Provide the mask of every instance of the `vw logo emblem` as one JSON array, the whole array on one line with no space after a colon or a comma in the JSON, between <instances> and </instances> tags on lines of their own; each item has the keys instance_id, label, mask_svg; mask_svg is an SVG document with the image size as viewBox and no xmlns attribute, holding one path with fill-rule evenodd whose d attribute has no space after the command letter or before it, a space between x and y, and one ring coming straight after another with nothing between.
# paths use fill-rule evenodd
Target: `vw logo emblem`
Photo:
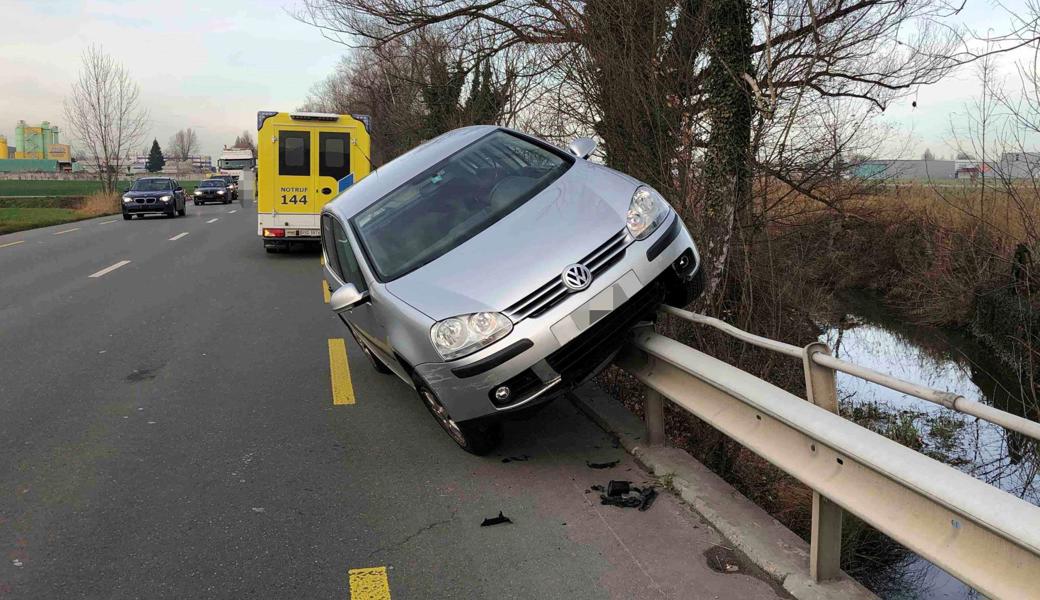
<instances>
[{"instance_id":1,"label":"vw logo emblem","mask_svg":"<svg viewBox=\"0 0 1040 600\"><path fill-rule=\"evenodd\" d=\"M566 267L561 274L561 279L564 284L570 291L575 292L586 289L591 283L592 279L592 275L589 269L581 264L573 264Z\"/></svg>"}]
</instances>

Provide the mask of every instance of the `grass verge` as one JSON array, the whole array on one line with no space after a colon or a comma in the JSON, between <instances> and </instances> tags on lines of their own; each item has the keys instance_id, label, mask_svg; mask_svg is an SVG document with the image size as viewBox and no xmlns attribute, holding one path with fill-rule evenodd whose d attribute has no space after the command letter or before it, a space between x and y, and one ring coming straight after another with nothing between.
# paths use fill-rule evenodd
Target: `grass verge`
<instances>
[{"instance_id":1,"label":"grass verge","mask_svg":"<svg viewBox=\"0 0 1040 600\"><path fill-rule=\"evenodd\" d=\"M0 234L3 234L72 222L95 217L120 213L119 196L96 193L69 203L65 198L58 201L52 198L22 199L0 203Z\"/></svg>"},{"instance_id":2,"label":"grass verge","mask_svg":"<svg viewBox=\"0 0 1040 600\"><path fill-rule=\"evenodd\" d=\"M100 191L100 182L95 180L0 180L0 197L35 196L86 196L94 194ZM192 190L199 182L195 180L177 180L187 190ZM118 190L127 189L132 182L121 181L117 187Z\"/></svg>"}]
</instances>

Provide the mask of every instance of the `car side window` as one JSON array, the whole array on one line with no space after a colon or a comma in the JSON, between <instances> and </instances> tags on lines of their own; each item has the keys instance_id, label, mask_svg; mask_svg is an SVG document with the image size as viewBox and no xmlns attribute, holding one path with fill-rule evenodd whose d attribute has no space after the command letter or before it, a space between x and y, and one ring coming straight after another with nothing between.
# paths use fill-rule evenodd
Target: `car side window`
<instances>
[{"instance_id":1,"label":"car side window","mask_svg":"<svg viewBox=\"0 0 1040 600\"><path fill-rule=\"evenodd\" d=\"M340 274L345 282L353 283L359 292L367 291L368 287L345 229L338 220L332 219L334 240L336 249L337 259Z\"/></svg>"},{"instance_id":2,"label":"car side window","mask_svg":"<svg viewBox=\"0 0 1040 600\"><path fill-rule=\"evenodd\" d=\"M342 274L336 252L335 239L333 228L333 224L334 218L328 214L323 214L321 220L321 238L322 244L330 269L342 278Z\"/></svg>"}]
</instances>

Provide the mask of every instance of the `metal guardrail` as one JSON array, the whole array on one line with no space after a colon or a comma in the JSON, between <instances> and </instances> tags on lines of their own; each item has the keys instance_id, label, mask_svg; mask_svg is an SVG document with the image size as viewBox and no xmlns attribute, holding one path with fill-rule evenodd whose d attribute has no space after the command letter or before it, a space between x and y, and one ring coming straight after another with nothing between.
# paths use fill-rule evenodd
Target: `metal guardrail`
<instances>
[{"instance_id":1,"label":"metal guardrail","mask_svg":"<svg viewBox=\"0 0 1040 600\"><path fill-rule=\"evenodd\" d=\"M1040 508L838 416L835 372L840 371L982 418L1036 438L1034 423L954 395L906 382L832 357L826 344L814 343L802 348L751 334L716 319L662 305L661 311L719 329L743 341L803 360L808 402L737 368L649 329L637 330L633 341L615 362L648 386L646 417L649 443L664 444L664 398L703 420L813 489L809 572L817 582L840 576L841 520L846 510L990 598L1034 598L1040 588Z\"/></svg>"}]
</instances>

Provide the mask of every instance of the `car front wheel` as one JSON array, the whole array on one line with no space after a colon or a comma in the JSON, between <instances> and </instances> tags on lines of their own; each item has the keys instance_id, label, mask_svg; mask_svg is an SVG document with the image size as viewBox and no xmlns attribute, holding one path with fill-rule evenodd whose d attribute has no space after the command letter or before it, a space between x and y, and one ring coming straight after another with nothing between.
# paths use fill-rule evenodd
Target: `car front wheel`
<instances>
[{"instance_id":1,"label":"car front wheel","mask_svg":"<svg viewBox=\"0 0 1040 600\"><path fill-rule=\"evenodd\" d=\"M420 398L429 411L445 431L462 449L475 455L482 456L487 454L496 448L502 441L502 427L500 422L481 419L459 422L453 420L446 409L431 389L422 382L418 382L416 388Z\"/></svg>"}]
</instances>

